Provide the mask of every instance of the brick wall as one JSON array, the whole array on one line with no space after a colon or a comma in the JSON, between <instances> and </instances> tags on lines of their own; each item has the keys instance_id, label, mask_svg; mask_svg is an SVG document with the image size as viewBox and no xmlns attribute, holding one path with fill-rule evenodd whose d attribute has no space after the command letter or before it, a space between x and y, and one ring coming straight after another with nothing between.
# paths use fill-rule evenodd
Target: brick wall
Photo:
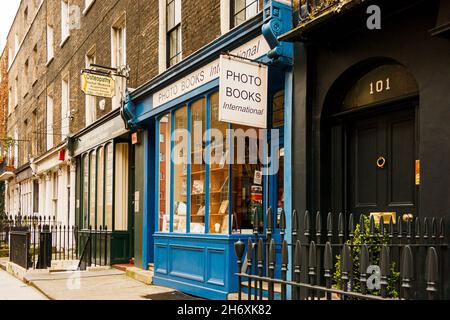
<instances>
[{"instance_id":1,"label":"brick wall","mask_svg":"<svg viewBox=\"0 0 450 320\"><path fill-rule=\"evenodd\" d=\"M221 35L220 24L220 0L210 0L206 1L190 0L184 0L182 3L182 41L183 57L186 57L214 40Z\"/></svg>"}]
</instances>

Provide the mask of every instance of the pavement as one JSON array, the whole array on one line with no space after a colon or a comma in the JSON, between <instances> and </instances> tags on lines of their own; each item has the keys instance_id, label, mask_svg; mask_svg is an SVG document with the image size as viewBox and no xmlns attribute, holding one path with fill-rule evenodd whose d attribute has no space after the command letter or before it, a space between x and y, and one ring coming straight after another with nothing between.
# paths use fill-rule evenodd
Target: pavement
<instances>
[{"instance_id":1,"label":"pavement","mask_svg":"<svg viewBox=\"0 0 450 320\"><path fill-rule=\"evenodd\" d=\"M33 292L39 292L36 297L45 297L51 300L190 300L194 298L172 289L154 285L149 285L128 277L124 271L113 269L90 271L45 272L29 271L28 272L23 269L22 278L24 282L14 279L20 283L22 288L27 288ZM4 269L9 269L4 267L7 262L0 258L0 266ZM2 284L0 279L0 297L2 292L1 288ZM3 271L2 274L12 277L12 276Z\"/></svg>"},{"instance_id":2,"label":"pavement","mask_svg":"<svg viewBox=\"0 0 450 320\"><path fill-rule=\"evenodd\" d=\"M0 269L0 301L11 300L48 300L45 296L36 289L25 284L8 273Z\"/></svg>"}]
</instances>

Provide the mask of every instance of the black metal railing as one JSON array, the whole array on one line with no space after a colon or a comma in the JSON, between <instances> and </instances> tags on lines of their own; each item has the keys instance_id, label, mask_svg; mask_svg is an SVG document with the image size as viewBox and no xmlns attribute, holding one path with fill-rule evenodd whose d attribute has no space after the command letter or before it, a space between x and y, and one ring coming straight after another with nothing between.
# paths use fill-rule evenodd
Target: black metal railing
<instances>
[{"instance_id":1,"label":"black metal railing","mask_svg":"<svg viewBox=\"0 0 450 320\"><path fill-rule=\"evenodd\" d=\"M315 221L308 211L301 218L294 209L292 216L292 243L285 241L286 222L285 212L281 213L279 230L274 229L272 209L268 208L266 219L267 223L264 235L256 227L247 244L239 240L235 245L238 268L238 298L251 300L274 299L327 299L362 299L367 300L400 299L448 299L448 279L445 272L445 265L448 269L448 247L443 219L429 218L404 221L402 216L395 221L392 216L387 224L382 218L377 222L374 216L369 217L361 215L356 225L356 216L339 214L335 222L333 214L329 213L325 222L319 212L315 217ZM257 212L255 212L255 226L259 225ZM281 236L274 237L275 232Z\"/></svg>"},{"instance_id":2,"label":"black metal railing","mask_svg":"<svg viewBox=\"0 0 450 320\"><path fill-rule=\"evenodd\" d=\"M79 230L77 226L69 225L65 225L56 221L56 218L52 218L39 216L23 216L19 215L14 217L11 216L0 219L0 249L7 250L13 247L14 251L8 250L11 259L11 252L14 252L15 256L21 257L20 261L21 265L36 269L45 269L51 267L53 261L74 261L83 260L84 269L90 266L104 266L109 265L108 244L110 240L110 233L105 226L98 229ZM11 233L15 231L19 231L25 235L25 237L11 237ZM24 256L27 257L27 263L22 261ZM23 244L23 239L26 239L26 245Z\"/></svg>"},{"instance_id":3,"label":"black metal railing","mask_svg":"<svg viewBox=\"0 0 450 320\"><path fill-rule=\"evenodd\" d=\"M109 247L108 244L110 240L111 234L106 227L101 227L98 229L93 229L90 226L88 230L83 230L82 233L84 234L82 243L78 268L80 270L85 270L89 267L108 266L111 264L110 257L108 251Z\"/></svg>"}]
</instances>

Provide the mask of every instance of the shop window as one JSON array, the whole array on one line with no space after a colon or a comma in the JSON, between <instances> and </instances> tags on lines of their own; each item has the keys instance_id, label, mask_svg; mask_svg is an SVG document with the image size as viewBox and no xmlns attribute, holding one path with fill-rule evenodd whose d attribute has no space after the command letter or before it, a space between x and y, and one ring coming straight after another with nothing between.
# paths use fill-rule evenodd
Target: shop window
<instances>
[{"instance_id":1,"label":"shop window","mask_svg":"<svg viewBox=\"0 0 450 320\"><path fill-rule=\"evenodd\" d=\"M227 133L228 124L223 122L219 122L219 96L217 92L210 96L211 115L210 160L210 186L209 190L210 194L209 215L209 224L210 222L209 231L211 233L229 234L229 177L230 175L228 162L229 152L229 141Z\"/></svg>"},{"instance_id":2,"label":"shop window","mask_svg":"<svg viewBox=\"0 0 450 320\"><path fill-rule=\"evenodd\" d=\"M106 159L105 166L105 227L109 230L111 230L113 225L112 223L113 217L113 146L111 143L106 145L105 150L105 155Z\"/></svg>"},{"instance_id":3,"label":"shop window","mask_svg":"<svg viewBox=\"0 0 450 320\"><path fill-rule=\"evenodd\" d=\"M88 228L88 221L89 199L89 159L88 155L84 155L82 159L82 168L83 180L82 184L83 192L83 196L82 200L83 204L82 210L82 228Z\"/></svg>"},{"instance_id":4,"label":"shop window","mask_svg":"<svg viewBox=\"0 0 450 320\"><path fill-rule=\"evenodd\" d=\"M104 225L103 216L104 218L104 150L103 148L99 148L97 154L97 225L103 227Z\"/></svg>"},{"instance_id":5,"label":"shop window","mask_svg":"<svg viewBox=\"0 0 450 320\"><path fill-rule=\"evenodd\" d=\"M96 153L94 150L90 155L90 161L89 192L90 197L89 200L89 220L88 225L95 229L96 225Z\"/></svg>"},{"instance_id":6,"label":"shop window","mask_svg":"<svg viewBox=\"0 0 450 320\"><path fill-rule=\"evenodd\" d=\"M281 90L276 93L273 98L273 102L272 107L273 111L272 114L272 118L273 128L284 126L284 96L284 90Z\"/></svg>"},{"instance_id":7,"label":"shop window","mask_svg":"<svg viewBox=\"0 0 450 320\"><path fill-rule=\"evenodd\" d=\"M203 134L206 129L206 102L204 98L195 102L191 106L191 174L190 181L191 185L190 192L190 233L205 233L206 197L206 165L204 159L204 152L206 144Z\"/></svg>"},{"instance_id":8,"label":"shop window","mask_svg":"<svg viewBox=\"0 0 450 320\"><path fill-rule=\"evenodd\" d=\"M274 208L276 208L276 222L277 228L279 228L281 212L284 207L284 146L280 145L278 157L279 168L278 173L269 179L269 190L274 190L274 193L272 193L273 200L270 205ZM284 89L276 93L273 98L272 105L272 128L278 128L284 126L285 117L284 116ZM280 132L280 135L284 134Z\"/></svg>"},{"instance_id":9,"label":"shop window","mask_svg":"<svg viewBox=\"0 0 450 320\"><path fill-rule=\"evenodd\" d=\"M262 0L231 0L232 6L232 27L235 27L241 24L247 20L253 17L261 11L262 5Z\"/></svg>"},{"instance_id":10,"label":"shop window","mask_svg":"<svg viewBox=\"0 0 450 320\"><path fill-rule=\"evenodd\" d=\"M81 167L82 182L81 189L82 199L81 228L85 229L92 228L105 228L110 231L128 231L128 206L129 158L129 147L128 143L118 143L114 146L113 142L108 144L82 156Z\"/></svg>"},{"instance_id":11,"label":"shop window","mask_svg":"<svg viewBox=\"0 0 450 320\"><path fill-rule=\"evenodd\" d=\"M188 193L187 186L187 141L188 137L186 136L187 120L187 108L184 106L177 110L174 114L174 130L173 137L174 147L172 156L173 168L173 202L174 213L173 220L173 232L186 233L187 198Z\"/></svg>"},{"instance_id":12,"label":"shop window","mask_svg":"<svg viewBox=\"0 0 450 320\"><path fill-rule=\"evenodd\" d=\"M170 232L170 167L171 159L170 155L171 145L170 141L171 123L171 118L170 113L161 118L159 121L159 207L159 232Z\"/></svg>"},{"instance_id":13,"label":"shop window","mask_svg":"<svg viewBox=\"0 0 450 320\"><path fill-rule=\"evenodd\" d=\"M124 231L128 230L128 170L129 152L129 148L128 143L121 143L116 144L115 175L115 231Z\"/></svg>"},{"instance_id":14,"label":"shop window","mask_svg":"<svg viewBox=\"0 0 450 320\"><path fill-rule=\"evenodd\" d=\"M251 233L253 229L253 220L254 222L253 210L257 209L259 213L260 229L262 229L263 223L263 181L261 167L258 156L259 150L262 146L258 138L258 130L248 127L233 125L234 133L234 153L234 167L232 183L232 195L233 229L241 233Z\"/></svg>"}]
</instances>

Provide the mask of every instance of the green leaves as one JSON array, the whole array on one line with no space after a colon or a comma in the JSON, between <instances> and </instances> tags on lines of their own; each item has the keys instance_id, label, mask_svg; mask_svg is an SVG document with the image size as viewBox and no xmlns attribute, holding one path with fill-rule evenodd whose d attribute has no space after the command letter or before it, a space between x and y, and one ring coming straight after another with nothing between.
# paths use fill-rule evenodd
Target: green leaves
<instances>
[{"instance_id":1,"label":"green leaves","mask_svg":"<svg viewBox=\"0 0 450 320\"><path fill-rule=\"evenodd\" d=\"M380 265L381 247L383 243L388 243L389 239L388 234L380 232L380 226L376 224L374 233L371 237L370 226L370 220L368 216L363 216L363 230L361 230L361 224L357 224L355 230L353 239L347 241L346 243L350 246L353 263L351 278L351 291L361 293L360 270L361 244L365 243L369 247L370 265ZM389 298L398 298L399 294L396 288L396 285L400 278L400 272L398 272L395 262L392 262L390 268L390 275L388 278L388 283L387 292ZM335 271L333 274L333 286L338 289L343 289L341 286L341 255L336 255ZM379 296L381 294L379 290L371 291L370 294Z\"/></svg>"}]
</instances>

